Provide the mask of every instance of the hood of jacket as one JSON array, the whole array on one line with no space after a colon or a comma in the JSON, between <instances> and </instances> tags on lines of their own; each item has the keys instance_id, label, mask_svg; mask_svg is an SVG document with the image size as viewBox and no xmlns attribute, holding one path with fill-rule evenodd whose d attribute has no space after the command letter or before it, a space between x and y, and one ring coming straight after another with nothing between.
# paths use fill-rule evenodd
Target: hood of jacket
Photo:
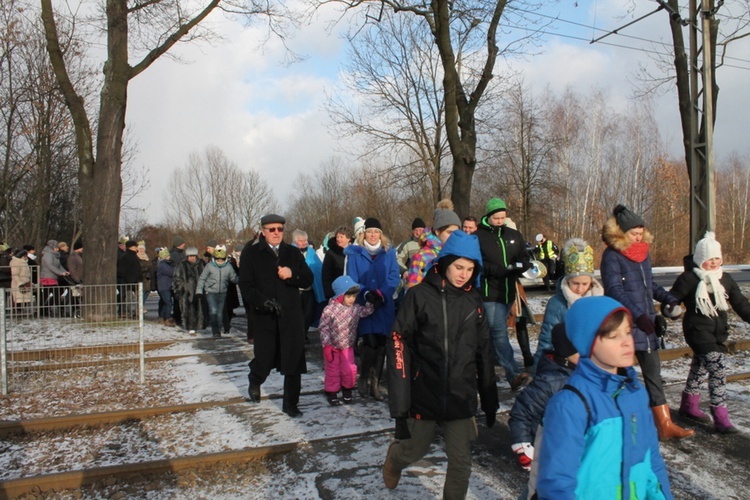
<instances>
[{"instance_id":1,"label":"hood of jacket","mask_svg":"<svg viewBox=\"0 0 750 500\"><path fill-rule=\"evenodd\" d=\"M601 234L602 240L606 245L619 252L621 252L628 248L631 244L627 237L618 224L614 216L610 216L603 225ZM651 245L654 239L653 234L644 228L643 241Z\"/></svg>"}]
</instances>

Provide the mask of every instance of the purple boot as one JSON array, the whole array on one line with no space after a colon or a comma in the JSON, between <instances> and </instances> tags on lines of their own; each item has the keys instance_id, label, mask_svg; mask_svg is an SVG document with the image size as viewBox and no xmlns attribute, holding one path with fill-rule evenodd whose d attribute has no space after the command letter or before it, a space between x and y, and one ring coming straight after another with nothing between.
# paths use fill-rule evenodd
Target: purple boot
<instances>
[{"instance_id":1,"label":"purple boot","mask_svg":"<svg viewBox=\"0 0 750 500\"><path fill-rule=\"evenodd\" d=\"M705 423L711 423L711 420L709 416L700 410L699 404L700 400L700 394L694 394L694 395L683 392L682 395L681 404L679 410L679 415L686 418Z\"/></svg>"},{"instance_id":2,"label":"purple boot","mask_svg":"<svg viewBox=\"0 0 750 500\"><path fill-rule=\"evenodd\" d=\"M732 424L729 419L727 406L711 406L710 409L714 419L714 426L717 432L723 434L733 434L739 432Z\"/></svg>"}]
</instances>

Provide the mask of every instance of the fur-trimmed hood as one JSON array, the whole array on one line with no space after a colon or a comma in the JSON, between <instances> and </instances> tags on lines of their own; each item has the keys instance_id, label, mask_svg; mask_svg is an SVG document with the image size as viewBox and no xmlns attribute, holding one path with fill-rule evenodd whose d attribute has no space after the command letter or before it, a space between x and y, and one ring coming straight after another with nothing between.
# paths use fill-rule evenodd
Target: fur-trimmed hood
<instances>
[{"instance_id":1,"label":"fur-trimmed hood","mask_svg":"<svg viewBox=\"0 0 750 500\"><path fill-rule=\"evenodd\" d=\"M631 244L625 234L617 223L615 216L609 216L602 228L601 235L604 243L616 251L621 252L628 248ZM652 234L648 230L644 228L644 232L643 241L650 245L653 244L654 238Z\"/></svg>"}]
</instances>

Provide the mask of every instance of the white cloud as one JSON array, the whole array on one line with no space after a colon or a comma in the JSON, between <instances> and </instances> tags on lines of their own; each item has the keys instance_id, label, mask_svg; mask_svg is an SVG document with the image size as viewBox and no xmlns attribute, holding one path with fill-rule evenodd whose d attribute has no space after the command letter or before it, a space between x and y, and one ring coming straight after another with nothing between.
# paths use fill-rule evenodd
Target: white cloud
<instances>
[{"instance_id":1,"label":"white cloud","mask_svg":"<svg viewBox=\"0 0 750 500\"><path fill-rule=\"evenodd\" d=\"M292 184L298 173L312 171L341 147L327 129L328 118L322 107L326 89L331 88L340 76L339 63L347 47L342 39L328 32L328 21L336 16L329 12L315 18L287 41L290 48L309 58L299 63L284 66L286 53L282 43L273 38L259 49L265 33L260 27L248 29L220 17L213 18L212 22L225 36L228 42L212 46L183 45L177 53L190 64L183 64L163 58L131 82L127 122L129 136L137 141L140 153L135 162L149 166L152 187L142 199L143 205L150 204L153 213L148 219L158 223L169 179L176 168L184 164L189 154L210 145L218 147L242 167L255 168L272 187L282 207L292 191ZM525 81L539 91L547 86L558 92L571 85L585 95L593 88L607 89L614 109L624 109L633 93L634 75L640 63L651 63L645 52L599 43L593 44L560 36L549 36L542 46L543 52L524 61L513 61L512 67L523 72ZM717 159L733 151L748 153L744 134L750 101L745 88L749 70L722 68L719 73L720 94L715 138ZM682 155L682 140L675 93L668 93L654 101L662 136L675 156ZM642 13L626 18L606 18L605 13L624 14L624 7L616 1L601 3L597 17L581 8L561 10L559 17L606 29L615 29ZM650 40L667 40L669 36L664 13L659 13L625 30L622 35L641 37ZM551 31L585 38L592 35L591 28L578 28L556 21ZM606 38L607 43L652 49L653 44L619 35ZM750 61L750 40L731 49L731 55ZM750 63L733 61L737 65L750 68Z\"/></svg>"}]
</instances>

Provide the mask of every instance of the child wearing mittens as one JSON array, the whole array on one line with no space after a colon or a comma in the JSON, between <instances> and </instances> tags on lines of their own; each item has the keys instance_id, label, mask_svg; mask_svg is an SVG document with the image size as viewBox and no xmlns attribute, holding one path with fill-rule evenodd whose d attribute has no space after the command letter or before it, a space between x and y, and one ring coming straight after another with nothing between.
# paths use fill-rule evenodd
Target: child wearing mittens
<instances>
[{"instance_id":1,"label":"child wearing mittens","mask_svg":"<svg viewBox=\"0 0 750 500\"><path fill-rule=\"evenodd\" d=\"M342 403L338 398L339 389L343 394L343 402L349 405L352 401L352 390L356 382L357 370L354 357L354 347L357 337L357 327L360 318L370 315L374 310L374 305L369 301L364 305L357 304L356 299L361 287L348 276L339 276L332 284L334 295L323 311L319 325L320 338L323 349L325 372L325 390L328 402L332 406L337 406Z\"/></svg>"}]
</instances>

